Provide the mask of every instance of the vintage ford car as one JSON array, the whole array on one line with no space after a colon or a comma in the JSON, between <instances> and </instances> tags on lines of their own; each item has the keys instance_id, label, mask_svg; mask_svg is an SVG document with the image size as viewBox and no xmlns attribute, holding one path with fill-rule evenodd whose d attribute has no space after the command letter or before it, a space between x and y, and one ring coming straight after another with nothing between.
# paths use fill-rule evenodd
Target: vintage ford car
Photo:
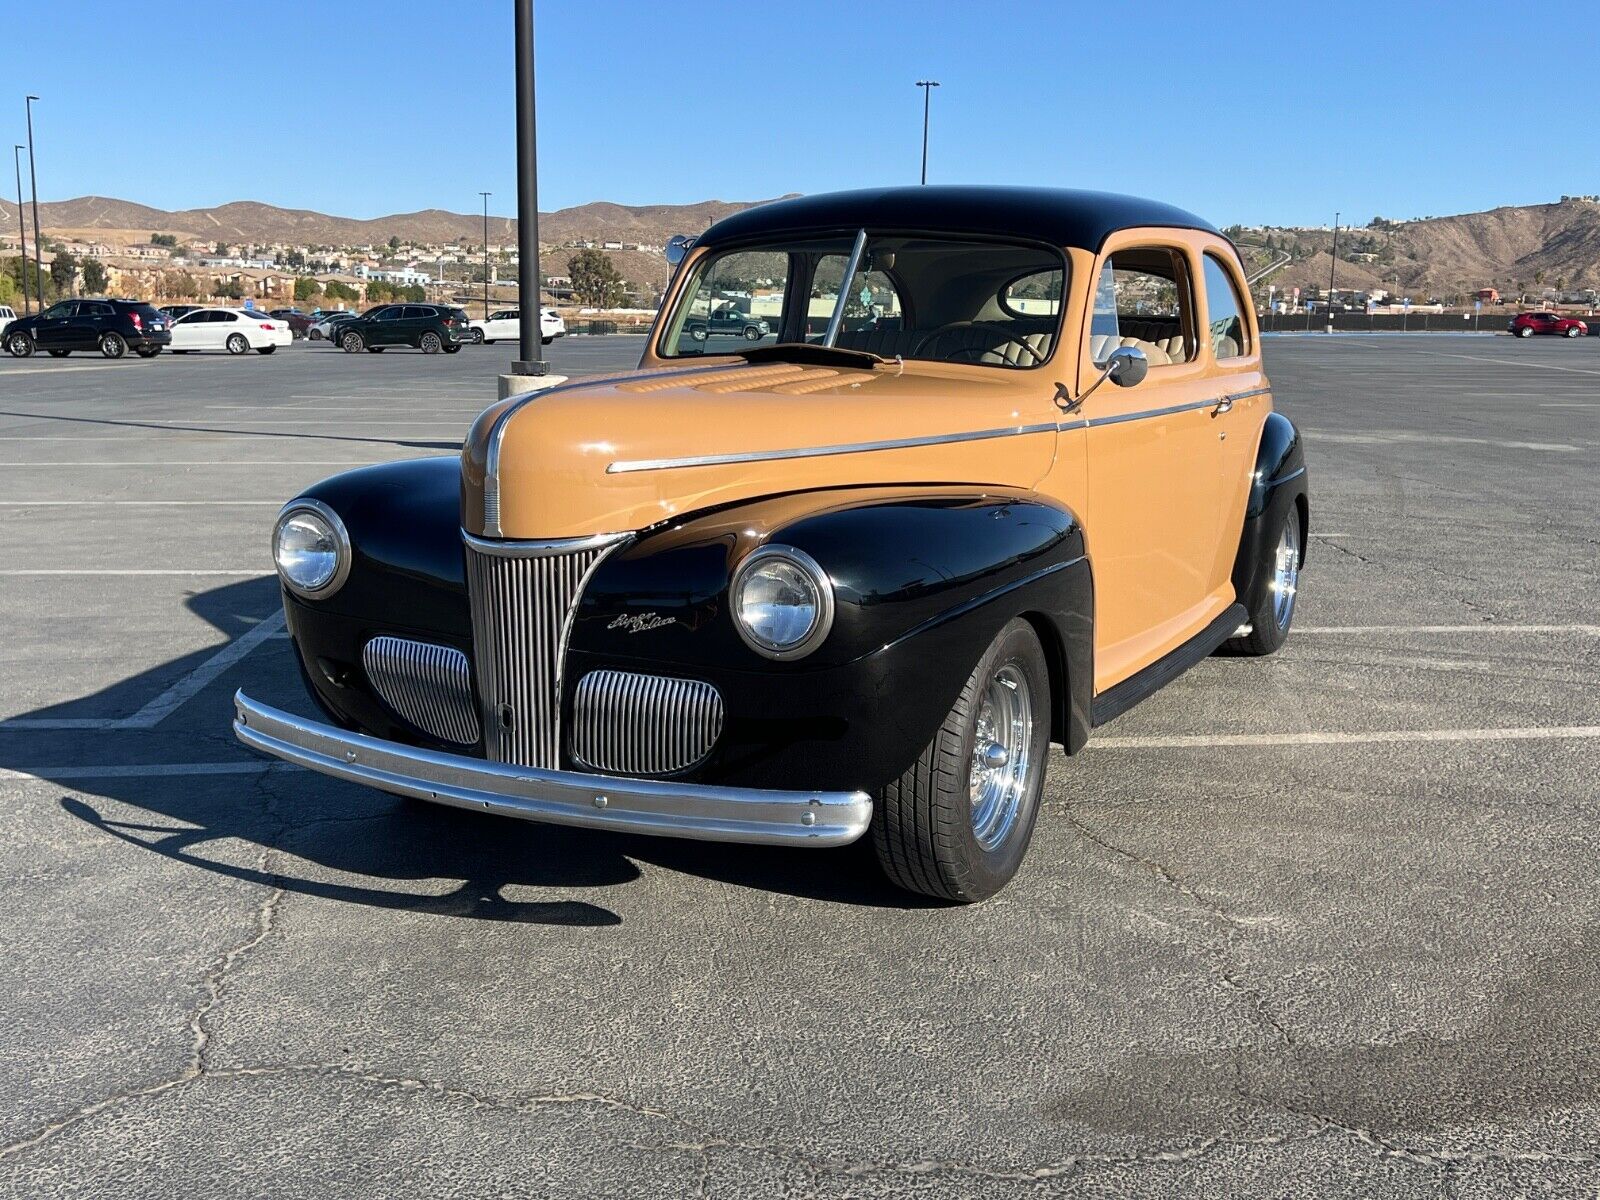
<instances>
[{"instance_id":1,"label":"vintage ford car","mask_svg":"<svg viewBox=\"0 0 1600 1200\"><path fill-rule=\"evenodd\" d=\"M716 223L684 252L638 370L502 400L481 413L457 457L393 462L331 477L285 506L273 533L289 626L308 687L328 720L317 723L237 696L236 734L251 747L326 773L428 801L551 822L684 837L825 847L870 834L883 870L904 888L959 902L990 896L1018 871L1038 813L1049 746L1075 754L1102 725L1216 650L1269 655L1290 630L1309 521L1306 471L1297 429L1275 410L1237 251L1204 220L1160 203L1107 194L998 188L922 187L815 196L756 207ZM782 313L760 341L698 329L693 319L731 294L779 297Z\"/></svg>"}]
</instances>

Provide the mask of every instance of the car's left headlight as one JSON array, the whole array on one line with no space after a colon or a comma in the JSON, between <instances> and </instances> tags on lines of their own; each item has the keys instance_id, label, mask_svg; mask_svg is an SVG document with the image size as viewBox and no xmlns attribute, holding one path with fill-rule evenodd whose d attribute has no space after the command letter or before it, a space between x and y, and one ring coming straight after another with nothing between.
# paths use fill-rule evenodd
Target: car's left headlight
<instances>
[{"instance_id":1,"label":"car's left headlight","mask_svg":"<svg viewBox=\"0 0 1600 1200\"><path fill-rule=\"evenodd\" d=\"M308 599L324 599L338 590L347 578L351 563L351 546L344 524L329 506L315 499L301 498L290 502L280 513L273 532L273 556L280 577L291 592Z\"/></svg>"},{"instance_id":2,"label":"car's left headlight","mask_svg":"<svg viewBox=\"0 0 1600 1200\"><path fill-rule=\"evenodd\" d=\"M831 580L815 560L792 546L766 545L752 552L737 568L730 590L732 610L736 627L744 641L759 654L777 660L794 660L812 652L827 637L834 617L834 595Z\"/></svg>"}]
</instances>

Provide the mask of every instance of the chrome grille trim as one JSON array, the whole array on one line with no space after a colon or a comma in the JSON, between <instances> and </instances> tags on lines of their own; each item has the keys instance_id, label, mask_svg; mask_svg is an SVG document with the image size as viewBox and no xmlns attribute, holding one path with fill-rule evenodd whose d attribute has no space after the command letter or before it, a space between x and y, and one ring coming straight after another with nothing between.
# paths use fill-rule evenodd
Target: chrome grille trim
<instances>
[{"instance_id":1,"label":"chrome grille trim","mask_svg":"<svg viewBox=\"0 0 1600 1200\"><path fill-rule=\"evenodd\" d=\"M724 725L723 699L715 687L703 681L601 669L586 674L575 689L571 737L571 752L575 761L592 769L631 776L665 775L687 770L705 759L712 751Z\"/></svg>"},{"instance_id":2,"label":"chrome grille trim","mask_svg":"<svg viewBox=\"0 0 1600 1200\"><path fill-rule=\"evenodd\" d=\"M517 543L485 545L483 540L464 534L476 664L486 755L494 761L546 769L559 768L561 743L560 706L562 671L571 621L586 582L605 557L627 543L631 535L547 543ZM508 709L511 718L509 729L501 715Z\"/></svg>"},{"instance_id":3,"label":"chrome grille trim","mask_svg":"<svg viewBox=\"0 0 1600 1200\"><path fill-rule=\"evenodd\" d=\"M408 723L435 738L461 745L475 745L479 740L479 722L473 699L470 664L465 653L450 647L384 635L369 640L362 649L362 665L368 681L384 702Z\"/></svg>"}]
</instances>

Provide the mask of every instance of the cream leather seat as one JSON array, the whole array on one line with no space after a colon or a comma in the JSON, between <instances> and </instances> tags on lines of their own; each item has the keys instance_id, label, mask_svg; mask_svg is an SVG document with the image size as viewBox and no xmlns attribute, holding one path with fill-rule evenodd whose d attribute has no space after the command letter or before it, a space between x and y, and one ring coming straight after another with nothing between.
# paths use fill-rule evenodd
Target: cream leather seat
<instances>
[{"instance_id":1,"label":"cream leather seat","mask_svg":"<svg viewBox=\"0 0 1600 1200\"><path fill-rule=\"evenodd\" d=\"M1119 331L1117 335L1099 333L1091 336L1091 350L1094 361L1104 362L1112 350L1121 347L1133 347L1141 350L1152 366L1187 362L1187 346L1177 321L1170 319L1119 318Z\"/></svg>"}]
</instances>

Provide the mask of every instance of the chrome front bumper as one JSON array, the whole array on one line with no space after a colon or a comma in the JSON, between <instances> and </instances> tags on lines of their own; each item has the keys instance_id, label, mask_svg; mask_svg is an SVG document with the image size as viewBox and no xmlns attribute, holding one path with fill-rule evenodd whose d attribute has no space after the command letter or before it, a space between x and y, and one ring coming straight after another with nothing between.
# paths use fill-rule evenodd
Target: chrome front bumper
<instances>
[{"instance_id":1,"label":"chrome front bumper","mask_svg":"<svg viewBox=\"0 0 1600 1200\"><path fill-rule=\"evenodd\" d=\"M527 820L714 841L830 847L851 843L865 832L872 814L872 801L865 792L820 792L730 788L535 769L408 746L310 721L256 702L237 691L234 730L240 741L253 749L332 776L398 794L460 808L478 809Z\"/></svg>"}]
</instances>

